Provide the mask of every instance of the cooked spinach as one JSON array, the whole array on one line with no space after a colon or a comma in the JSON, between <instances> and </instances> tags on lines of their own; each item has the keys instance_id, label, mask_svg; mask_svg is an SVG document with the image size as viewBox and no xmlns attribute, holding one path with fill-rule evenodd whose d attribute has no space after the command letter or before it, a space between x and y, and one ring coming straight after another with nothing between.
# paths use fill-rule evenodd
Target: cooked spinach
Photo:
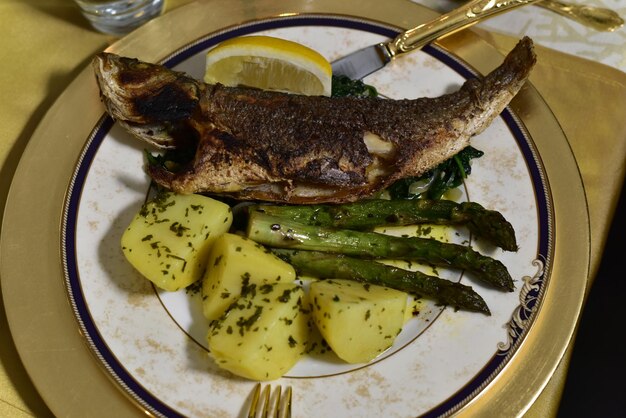
<instances>
[{"instance_id":1,"label":"cooked spinach","mask_svg":"<svg viewBox=\"0 0 626 418\"><path fill-rule=\"evenodd\" d=\"M396 182L387 189L392 199L413 199L421 197L425 197L429 199L440 199L446 191L453 189L461 185L463 181L471 172L471 160L482 156L484 152L470 146L468 146L451 158L438 165L421 176L402 179ZM410 187L418 181L428 186L422 189L418 192L413 192Z\"/></svg>"},{"instance_id":2,"label":"cooked spinach","mask_svg":"<svg viewBox=\"0 0 626 418\"><path fill-rule=\"evenodd\" d=\"M349 96L358 97L377 97L378 93L375 87L366 84L360 80L353 80L344 75L337 76L333 74L332 79L331 97L345 97Z\"/></svg>"}]
</instances>

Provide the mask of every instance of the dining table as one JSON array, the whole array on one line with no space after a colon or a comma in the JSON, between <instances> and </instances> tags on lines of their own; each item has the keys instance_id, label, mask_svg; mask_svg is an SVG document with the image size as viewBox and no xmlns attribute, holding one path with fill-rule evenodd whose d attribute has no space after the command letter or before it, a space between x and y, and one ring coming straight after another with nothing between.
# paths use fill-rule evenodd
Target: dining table
<instances>
[{"instance_id":1,"label":"dining table","mask_svg":"<svg viewBox=\"0 0 626 418\"><path fill-rule=\"evenodd\" d=\"M589 222L589 263L585 288L585 300L591 291L601 263L625 178L626 166L626 28L622 27L612 31L600 31L536 5L528 5L488 19L466 30L504 55L524 36L530 36L536 44L537 64L529 79L550 108L568 140L583 183ZM66 0L0 0L0 114L2 125L0 132L0 214L5 209L14 174L34 132L51 107L71 82L89 63L94 55L118 41L120 37L97 32L87 22L74 2ZM55 406L47 403L22 362L19 346L15 344L5 309L7 294L0 298L0 417L55 416ZM523 415L527 417L557 416L572 354L578 343L573 335L556 369L538 397ZM463 2L454 0L412 0L429 10L427 15L433 17L459 6ZM611 8L626 18L626 3L622 0L570 0L583 4ZM162 15L146 25L156 24L168 14L197 2L186 0L166 0Z\"/></svg>"}]
</instances>

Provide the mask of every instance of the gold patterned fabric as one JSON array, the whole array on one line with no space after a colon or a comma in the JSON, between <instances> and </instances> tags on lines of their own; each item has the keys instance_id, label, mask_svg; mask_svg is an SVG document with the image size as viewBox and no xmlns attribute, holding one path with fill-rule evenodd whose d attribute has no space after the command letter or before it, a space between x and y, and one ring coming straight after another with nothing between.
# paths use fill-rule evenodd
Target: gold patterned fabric
<instances>
[{"instance_id":1,"label":"gold patterned fabric","mask_svg":"<svg viewBox=\"0 0 626 418\"><path fill-rule=\"evenodd\" d=\"M92 31L72 1L64 0L1 0L0 5L0 112L2 123L0 131L0 214L4 208L13 173L33 131L49 107L75 76L89 61L93 55L117 39ZM554 113L568 139L579 166L588 200L591 226L591 266L589 287L599 266L606 238L626 169L626 124L623 117L626 113L626 74L610 67L538 46L538 64L531 77L532 82ZM0 310L0 416L47 416L51 414L22 365L12 340L2 303ZM550 382L526 416L540 417L555 416L566 376L571 345ZM518 40L477 29L480 36L504 54ZM169 0L165 12L188 2L183 0Z\"/></svg>"}]
</instances>

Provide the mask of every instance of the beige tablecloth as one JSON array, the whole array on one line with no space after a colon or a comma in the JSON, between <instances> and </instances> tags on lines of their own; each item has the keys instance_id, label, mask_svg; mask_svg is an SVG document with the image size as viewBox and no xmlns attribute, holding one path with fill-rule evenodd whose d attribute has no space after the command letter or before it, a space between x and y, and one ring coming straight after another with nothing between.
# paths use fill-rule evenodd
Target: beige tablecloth
<instances>
[{"instance_id":1,"label":"beige tablecloth","mask_svg":"<svg viewBox=\"0 0 626 418\"><path fill-rule=\"evenodd\" d=\"M4 208L9 185L20 157L38 122L57 97L94 54L117 39L92 31L71 0L53 0L1 0L0 6L0 115L2 122L0 133L0 213ZM626 147L626 74L606 66L538 46L539 63L530 78L553 111L569 140L580 168L589 203L591 226L591 285L600 262L609 226L624 178ZM20 361L10 334L2 303L0 310L0 416L47 416L51 414L34 387ZM571 352L571 346L555 375L527 416L554 416L557 410ZM479 35L504 53L510 50L516 39L479 30ZM169 0L165 11L184 4L187 0Z\"/></svg>"}]
</instances>

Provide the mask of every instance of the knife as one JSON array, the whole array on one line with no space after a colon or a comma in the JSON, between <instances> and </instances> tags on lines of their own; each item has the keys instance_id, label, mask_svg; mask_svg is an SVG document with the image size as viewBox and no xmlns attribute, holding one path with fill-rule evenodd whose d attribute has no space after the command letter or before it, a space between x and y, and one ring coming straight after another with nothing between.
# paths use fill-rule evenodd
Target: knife
<instances>
[{"instance_id":1,"label":"knife","mask_svg":"<svg viewBox=\"0 0 626 418\"><path fill-rule=\"evenodd\" d=\"M399 34L396 38L390 41L379 43L351 53L333 62L332 67L333 75L345 75L354 80L361 79L370 74L379 70L399 55L408 52L419 49L436 39L446 36L461 30L489 17L511 10L518 7L534 3L541 0L472 0L466 4L436 18Z\"/></svg>"}]
</instances>

